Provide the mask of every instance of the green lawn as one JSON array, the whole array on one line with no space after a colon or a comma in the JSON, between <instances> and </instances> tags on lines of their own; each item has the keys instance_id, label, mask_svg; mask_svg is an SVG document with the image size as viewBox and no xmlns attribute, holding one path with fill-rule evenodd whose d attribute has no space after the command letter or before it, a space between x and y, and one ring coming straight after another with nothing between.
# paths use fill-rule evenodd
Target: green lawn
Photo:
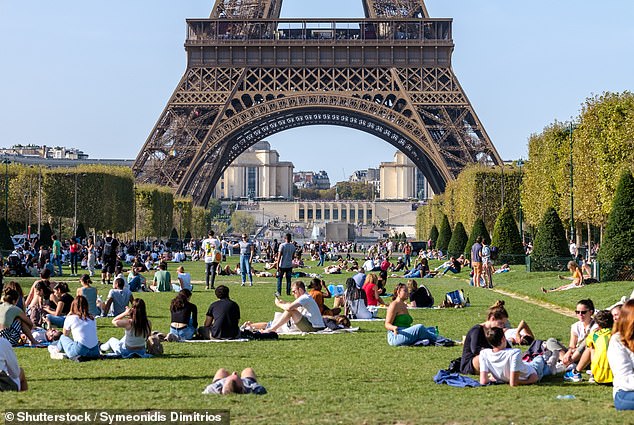
<instances>
[{"instance_id":1,"label":"green lawn","mask_svg":"<svg viewBox=\"0 0 634 425\"><path fill-rule=\"evenodd\" d=\"M256 341L240 344L165 344L165 356L149 359L98 361L83 363L50 360L47 349L17 349L20 365L25 368L30 384L28 393L0 393L0 406L7 408L132 408L229 409L234 423L261 424L305 424L320 423L362 424L475 423L526 424L564 421L568 423L632 423L634 416L613 410L611 388L586 383L564 384L560 378L549 379L537 386L514 388L503 386L469 389L460 389L433 384L432 376L461 353L461 347L389 347L386 342L386 332L381 322L361 322L359 333L338 335L284 336L278 341ZM470 297L471 307L465 309L412 310L415 321L430 326L438 325L441 334L459 341L472 325L485 320L486 308L499 298L505 300L513 323L525 318L540 338L555 337L567 340L572 319L517 299L501 296L492 291L467 287L465 270L460 275L425 281L438 301L448 291L463 287ZM553 273L528 274L518 269L505 275L496 276L500 288L572 308L577 299L591 297L602 307L631 292L634 282L600 284L558 294L541 294L539 286L556 286L560 282ZM273 317L275 278L257 278L255 287L239 287L239 277L220 277L218 281L230 285L232 298L241 305L242 320L265 321ZM236 371L248 366L254 367L269 394L262 396L205 396L200 394L220 366ZM169 323L168 306L173 294L145 294L139 294L147 301L154 329L167 332ZM215 296L197 283L192 301L199 306L199 322ZM123 334L111 326L109 319L99 319L99 335L102 340ZM185 263L195 280L203 280L203 263ZM326 283L343 283L348 275L326 276ZM556 400L558 394L575 394L576 400ZM19 279L27 290L34 279ZM97 283L100 293L105 296L108 289ZM389 288L403 279L390 278Z\"/></svg>"}]
</instances>

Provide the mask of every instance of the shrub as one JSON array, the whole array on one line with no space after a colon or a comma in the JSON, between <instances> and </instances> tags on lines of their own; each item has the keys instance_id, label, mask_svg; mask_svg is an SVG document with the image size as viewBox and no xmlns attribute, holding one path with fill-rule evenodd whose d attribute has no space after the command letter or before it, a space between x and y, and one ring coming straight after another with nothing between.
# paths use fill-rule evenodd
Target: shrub
<instances>
[{"instance_id":1,"label":"shrub","mask_svg":"<svg viewBox=\"0 0 634 425\"><path fill-rule=\"evenodd\" d=\"M429 248L436 247L437 239L438 241L439 232L437 227L434 223L431 228L430 230L429 239L431 240L432 244L433 245L427 248Z\"/></svg>"},{"instance_id":2,"label":"shrub","mask_svg":"<svg viewBox=\"0 0 634 425\"><path fill-rule=\"evenodd\" d=\"M471 259L471 248L476 240L477 236L481 236L488 241L490 241L489 233L484 222L482 218L478 218L474 224L467 243L465 247L465 254L466 258Z\"/></svg>"},{"instance_id":3,"label":"shrub","mask_svg":"<svg viewBox=\"0 0 634 425\"><path fill-rule=\"evenodd\" d=\"M0 221L0 249L5 250L13 250L14 246L13 241L11 237L10 230L6 221L3 217Z\"/></svg>"},{"instance_id":4,"label":"shrub","mask_svg":"<svg viewBox=\"0 0 634 425\"><path fill-rule=\"evenodd\" d=\"M452 235L452 230L446 215L443 215L443 220L439 231L439 235L435 247L440 250L444 253L446 252Z\"/></svg>"},{"instance_id":5,"label":"shrub","mask_svg":"<svg viewBox=\"0 0 634 425\"><path fill-rule=\"evenodd\" d=\"M598 255L601 266L601 280L621 280L624 276L618 277L624 272L631 271L634 259L634 178L631 171L627 170L621 176L614 197L606 228L603 242Z\"/></svg>"},{"instance_id":6,"label":"shrub","mask_svg":"<svg viewBox=\"0 0 634 425\"><path fill-rule=\"evenodd\" d=\"M41 233L38 238L38 240L35 246L39 251L40 246L51 247L52 243L51 237L53 233L51 226L48 222L44 222L41 226Z\"/></svg>"},{"instance_id":7,"label":"shrub","mask_svg":"<svg viewBox=\"0 0 634 425\"><path fill-rule=\"evenodd\" d=\"M468 238L464 225L459 221L454 228L451 239L449 243L447 251L448 255L457 257L464 253Z\"/></svg>"},{"instance_id":8,"label":"shrub","mask_svg":"<svg viewBox=\"0 0 634 425\"><path fill-rule=\"evenodd\" d=\"M533 251L531 255L531 260L536 270L552 269L554 264L559 264L564 262L563 258L570 259L570 252L563 225L559 216L554 208L550 207L544 215L538 227L534 242Z\"/></svg>"},{"instance_id":9,"label":"shrub","mask_svg":"<svg viewBox=\"0 0 634 425\"><path fill-rule=\"evenodd\" d=\"M84 227L83 223L79 223L76 232L76 236L81 239L85 239L87 237L87 233Z\"/></svg>"},{"instance_id":10,"label":"shrub","mask_svg":"<svg viewBox=\"0 0 634 425\"><path fill-rule=\"evenodd\" d=\"M500 264L508 263L509 264L525 264L524 250L518 228L513 215L509 207L505 206L500 213L495 223L492 240L492 245L494 245L499 249L498 259Z\"/></svg>"}]
</instances>

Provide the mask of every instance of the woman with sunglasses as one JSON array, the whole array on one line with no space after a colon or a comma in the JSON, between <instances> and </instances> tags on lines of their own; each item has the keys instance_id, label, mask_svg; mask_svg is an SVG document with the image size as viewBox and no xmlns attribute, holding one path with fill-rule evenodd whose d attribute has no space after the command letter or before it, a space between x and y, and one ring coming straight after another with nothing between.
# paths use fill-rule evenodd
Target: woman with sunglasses
<instances>
[{"instance_id":1,"label":"woman with sunglasses","mask_svg":"<svg viewBox=\"0 0 634 425\"><path fill-rule=\"evenodd\" d=\"M613 391L614 403L616 410L634 410L634 300L632 299L624 304L621 310L619 319L616 323L615 332L610 341L607 353L608 359L613 375Z\"/></svg>"},{"instance_id":2,"label":"woman with sunglasses","mask_svg":"<svg viewBox=\"0 0 634 425\"><path fill-rule=\"evenodd\" d=\"M571 326L571 332L570 341L568 346L569 348L563 358L563 364L568 365L577 362L586 347L585 340L589 333L597 327L594 322L593 317L595 310L593 301L589 299L585 299L578 302L575 311L578 321Z\"/></svg>"}]
</instances>

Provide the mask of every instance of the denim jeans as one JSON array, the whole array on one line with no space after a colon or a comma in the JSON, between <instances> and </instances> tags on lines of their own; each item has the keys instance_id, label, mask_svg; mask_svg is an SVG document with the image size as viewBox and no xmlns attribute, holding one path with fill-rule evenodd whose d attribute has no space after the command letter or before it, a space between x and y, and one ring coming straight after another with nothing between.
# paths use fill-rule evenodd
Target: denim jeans
<instances>
[{"instance_id":1,"label":"denim jeans","mask_svg":"<svg viewBox=\"0 0 634 425\"><path fill-rule=\"evenodd\" d=\"M56 265L58 270L57 275L60 276L62 275L62 270L61 255L57 255L53 254L52 257L52 262L55 267Z\"/></svg>"},{"instance_id":2,"label":"denim jeans","mask_svg":"<svg viewBox=\"0 0 634 425\"><path fill-rule=\"evenodd\" d=\"M450 266L446 268L445 269L442 274L443 275L444 275L449 271L450 271L455 274L459 273L459 271L454 268L455 267Z\"/></svg>"},{"instance_id":3,"label":"denim jeans","mask_svg":"<svg viewBox=\"0 0 634 425\"><path fill-rule=\"evenodd\" d=\"M191 340L196 330L196 328L194 328L191 324L187 326L187 327L179 329L174 328L170 326L170 330L169 333L173 334L179 337L181 341L186 340Z\"/></svg>"},{"instance_id":4,"label":"denim jeans","mask_svg":"<svg viewBox=\"0 0 634 425\"><path fill-rule=\"evenodd\" d=\"M634 410L634 391L629 391L619 390L615 395L614 399L614 403L616 410Z\"/></svg>"},{"instance_id":5,"label":"denim jeans","mask_svg":"<svg viewBox=\"0 0 634 425\"><path fill-rule=\"evenodd\" d=\"M319 256L319 264L318 262L317 266L323 266L325 262L325 253L320 253Z\"/></svg>"},{"instance_id":6,"label":"denim jeans","mask_svg":"<svg viewBox=\"0 0 634 425\"><path fill-rule=\"evenodd\" d=\"M406 278L421 278L421 271L419 270L411 270L410 272L405 274L403 277Z\"/></svg>"},{"instance_id":7,"label":"denim jeans","mask_svg":"<svg viewBox=\"0 0 634 425\"><path fill-rule=\"evenodd\" d=\"M248 273L250 283L252 284L253 282L250 263L249 262L250 254L241 254L240 257L240 267L242 284L246 284L246 277Z\"/></svg>"},{"instance_id":8,"label":"denim jeans","mask_svg":"<svg viewBox=\"0 0 634 425\"><path fill-rule=\"evenodd\" d=\"M531 361L528 364L532 366L536 371L538 375L538 381L540 381L544 376L548 376L552 374L552 373L549 367L546 363L542 355L537 356Z\"/></svg>"},{"instance_id":9,"label":"denim jeans","mask_svg":"<svg viewBox=\"0 0 634 425\"><path fill-rule=\"evenodd\" d=\"M285 274L286 276L286 291L287 295L290 295L291 284L291 280L292 268L281 268L278 270L277 277L277 292L281 294L281 289L282 279Z\"/></svg>"},{"instance_id":10,"label":"denim jeans","mask_svg":"<svg viewBox=\"0 0 634 425\"><path fill-rule=\"evenodd\" d=\"M57 346L60 351L66 353L69 358L74 358L79 356L90 357L99 357L99 344L98 344L91 348L85 346L79 343L74 341L70 338L68 336L62 335L57 343Z\"/></svg>"},{"instance_id":11,"label":"denim jeans","mask_svg":"<svg viewBox=\"0 0 634 425\"><path fill-rule=\"evenodd\" d=\"M398 327L398 334L396 335L391 331L387 331L387 341L389 345L394 346L413 345L415 342L426 339L430 340L431 344L435 343L437 338L436 334L430 331L422 324L417 324L407 328Z\"/></svg>"},{"instance_id":12,"label":"denim jeans","mask_svg":"<svg viewBox=\"0 0 634 425\"><path fill-rule=\"evenodd\" d=\"M58 328L62 328L63 327L66 316L57 316L52 314L48 314L46 317L51 324L52 325Z\"/></svg>"},{"instance_id":13,"label":"denim jeans","mask_svg":"<svg viewBox=\"0 0 634 425\"><path fill-rule=\"evenodd\" d=\"M211 263L206 263L206 288L210 288L210 280L211 282L211 288L215 288L215 281L218 264L218 263L213 262Z\"/></svg>"},{"instance_id":14,"label":"denim jeans","mask_svg":"<svg viewBox=\"0 0 634 425\"><path fill-rule=\"evenodd\" d=\"M71 251L70 256L70 260L71 274L77 274L78 272L78 267L79 253L72 253Z\"/></svg>"}]
</instances>

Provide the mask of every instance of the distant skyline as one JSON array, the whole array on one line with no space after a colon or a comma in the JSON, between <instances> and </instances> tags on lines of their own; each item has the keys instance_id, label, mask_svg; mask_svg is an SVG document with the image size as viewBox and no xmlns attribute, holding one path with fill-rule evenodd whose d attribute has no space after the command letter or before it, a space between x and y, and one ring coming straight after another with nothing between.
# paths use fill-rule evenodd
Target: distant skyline
<instances>
[{"instance_id":1,"label":"distant skyline","mask_svg":"<svg viewBox=\"0 0 634 425\"><path fill-rule=\"evenodd\" d=\"M208 17L214 0L148 0L96 2L69 0L61 2L0 0L0 147L28 143L79 148L94 158L135 158L185 70L185 18ZM607 91L619 92L632 89L634 72L632 2L547 1L537 0L528 4L505 1L427 0L426 4L431 17L453 18L453 36L456 47L453 56L454 71L501 157L506 160L527 157L527 138L555 120L566 121L577 115L585 98ZM280 153L281 159L293 162L297 170L327 170L333 183L346 179L353 171L393 160L394 147L363 132L336 127L316 126L285 131L267 139ZM360 17L363 13L361 0L283 0L282 17Z\"/></svg>"}]
</instances>

